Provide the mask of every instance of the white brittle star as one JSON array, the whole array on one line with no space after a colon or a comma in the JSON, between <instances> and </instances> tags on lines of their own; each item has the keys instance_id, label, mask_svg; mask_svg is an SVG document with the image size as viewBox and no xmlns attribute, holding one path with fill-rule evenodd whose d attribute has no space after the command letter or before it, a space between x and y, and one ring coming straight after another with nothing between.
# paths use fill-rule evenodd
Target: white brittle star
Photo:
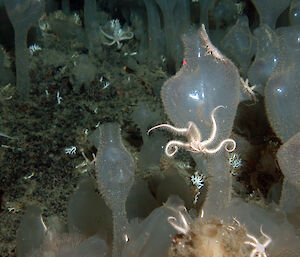
<instances>
[{"instance_id":1,"label":"white brittle star","mask_svg":"<svg viewBox=\"0 0 300 257\"><path fill-rule=\"evenodd\" d=\"M255 94L254 90L256 87L256 85L250 86L249 87L249 82L248 78L244 80L241 76L240 79L240 80L243 91L247 94L252 98L254 102L257 102L258 100Z\"/></svg>"},{"instance_id":2,"label":"white brittle star","mask_svg":"<svg viewBox=\"0 0 300 257\"><path fill-rule=\"evenodd\" d=\"M201 141L202 140L200 131L195 123L191 121L188 122L186 128L178 128L168 124L162 124L155 126L148 130L147 135L153 130L159 128L165 128L176 134L182 135L187 137L187 142L183 142L178 140L172 140L168 142L165 148L165 153L169 158L175 155L180 147L192 152L195 153L213 154L216 153L225 145L225 149L227 152L231 152L235 150L236 146L236 142L232 139L228 138L222 141L217 147L209 149L207 146L214 141L217 131L217 127L214 115L217 109L226 107L219 105L213 109L210 116L212 123L212 130L208 139ZM232 147L230 148L227 147L228 144L232 144Z\"/></svg>"},{"instance_id":3,"label":"white brittle star","mask_svg":"<svg viewBox=\"0 0 300 257\"><path fill-rule=\"evenodd\" d=\"M178 208L170 207L166 207L174 211L179 214L179 220L177 220L177 218L173 216L169 216L167 220L168 220L168 222L176 231L185 235L189 232L190 228L189 223L189 216L184 215L183 212L186 213L188 212L184 206L178 206Z\"/></svg>"},{"instance_id":4,"label":"white brittle star","mask_svg":"<svg viewBox=\"0 0 300 257\"><path fill-rule=\"evenodd\" d=\"M247 241L243 243L253 246L254 248L251 252L250 257L256 257L254 256L263 257L267 257L265 251L268 246L272 241L272 239L262 231L262 224L260 227L260 231L263 236L267 239L264 243L260 243L255 237L249 234L247 234L247 238L248 237L254 241L255 242Z\"/></svg>"},{"instance_id":5,"label":"white brittle star","mask_svg":"<svg viewBox=\"0 0 300 257\"><path fill-rule=\"evenodd\" d=\"M119 42L121 41L131 39L132 39L134 35L133 32L131 32L129 28L125 31L122 29L118 19L115 19L110 21L110 29L112 34L110 34L106 33L100 26L100 30L105 37L112 40L111 42L103 42L103 44L110 46L116 43L117 44L117 48L120 49L122 47L122 43Z\"/></svg>"}]
</instances>

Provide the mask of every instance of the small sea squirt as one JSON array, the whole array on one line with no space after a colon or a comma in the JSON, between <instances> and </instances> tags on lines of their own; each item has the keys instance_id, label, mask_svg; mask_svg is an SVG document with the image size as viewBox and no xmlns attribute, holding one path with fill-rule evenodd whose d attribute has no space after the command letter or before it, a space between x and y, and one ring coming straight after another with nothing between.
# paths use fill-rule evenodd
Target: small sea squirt
<instances>
[{"instance_id":1,"label":"small sea squirt","mask_svg":"<svg viewBox=\"0 0 300 257\"><path fill-rule=\"evenodd\" d=\"M20 94L23 98L27 98L29 94L30 89L29 64L27 42L27 35L28 31L32 24L36 23L42 15L44 11L45 1L43 0L5 0L4 3L7 13L12 24L14 28L15 38L15 49L16 71L17 80L16 83L17 88Z\"/></svg>"},{"instance_id":2,"label":"small sea squirt","mask_svg":"<svg viewBox=\"0 0 300 257\"><path fill-rule=\"evenodd\" d=\"M99 126L100 135L99 138L99 145L96 158L96 172L98 185L101 193L106 203L112 211L113 219L113 246L112 257L120 257L121 250L126 242L126 232L128 225L128 223L125 205L129 192L134 182L134 170L135 168L133 159L122 143L119 124L115 123L107 123Z\"/></svg>"},{"instance_id":3,"label":"small sea squirt","mask_svg":"<svg viewBox=\"0 0 300 257\"><path fill-rule=\"evenodd\" d=\"M239 98L241 84L240 83L240 77L237 69L234 64L219 51L211 42L205 30L204 24L197 33L183 35L184 51L184 60L183 65L180 70L163 85L161 95L164 104L165 110L171 120L178 127L185 127L187 123L191 121L195 123L200 130L204 138L208 138L210 134L211 128L210 114L215 107L221 105L226 108L218 112L216 117L218 129L218 137L219 141L230 136Z\"/></svg>"}]
</instances>

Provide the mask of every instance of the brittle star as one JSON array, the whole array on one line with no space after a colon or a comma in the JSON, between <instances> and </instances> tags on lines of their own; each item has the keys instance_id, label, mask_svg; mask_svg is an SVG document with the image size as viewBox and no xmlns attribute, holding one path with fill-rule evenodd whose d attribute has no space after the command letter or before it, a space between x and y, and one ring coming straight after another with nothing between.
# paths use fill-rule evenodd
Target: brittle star
<instances>
[{"instance_id":1,"label":"brittle star","mask_svg":"<svg viewBox=\"0 0 300 257\"><path fill-rule=\"evenodd\" d=\"M266 250L266 249L272 241L271 237L265 234L262 230L262 224L260 227L260 231L262 235L266 238L266 241L264 243L260 243L253 235L247 234L247 238L248 236L254 242L248 241L244 242L244 243L249 245L255 248L251 251L250 257L256 257L254 256L263 257L267 257Z\"/></svg>"},{"instance_id":2,"label":"brittle star","mask_svg":"<svg viewBox=\"0 0 300 257\"><path fill-rule=\"evenodd\" d=\"M178 206L178 208L170 207L172 206L167 206L167 208L168 208L179 214L179 220L174 216L169 216L168 219L167 218L169 224L178 232L185 235L189 232L190 228L190 224L191 222L189 216L186 215L187 214L187 210L184 206L180 205L182 206ZM182 213L185 213L185 216L184 214Z\"/></svg>"},{"instance_id":3,"label":"brittle star","mask_svg":"<svg viewBox=\"0 0 300 257\"><path fill-rule=\"evenodd\" d=\"M103 42L103 44L110 46L116 43L117 44L117 48L119 49L122 47L122 43L120 43L120 41L132 39L134 35L133 32L131 32L129 28L125 31L122 29L118 19L114 19L116 20L111 20L110 25L111 30L112 34L110 34L106 33L100 26L100 31L102 32L105 37L111 40L111 42Z\"/></svg>"},{"instance_id":4,"label":"brittle star","mask_svg":"<svg viewBox=\"0 0 300 257\"><path fill-rule=\"evenodd\" d=\"M206 140L200 141L202 140L200 131L195 123L191 121L188 122L186 128L178 128L174 126L167 124L162 124L155 126L148 130L147 135L154 129L163 128L167 129L176 134L182 135L187 137L187 142L183 142L178 140L172 140L168 142L165 148L165 154L169 157L175 156L180 146L188 151L195 153L214 154L221 150L221 149L225 144L225 149L227 152L231 152L235 150L236 146L236 142L232 139L228 138L219 143L219 145L214 148L209 149L207 146L212 143L215 139L217 131L217 126L214 115L217 109L226 107L219 105L213 109L210 115L212 124L212 129L209 138ZM227 148L228 144L230 144L233 146L231 148Z\"/></svg>"}]
</instances>

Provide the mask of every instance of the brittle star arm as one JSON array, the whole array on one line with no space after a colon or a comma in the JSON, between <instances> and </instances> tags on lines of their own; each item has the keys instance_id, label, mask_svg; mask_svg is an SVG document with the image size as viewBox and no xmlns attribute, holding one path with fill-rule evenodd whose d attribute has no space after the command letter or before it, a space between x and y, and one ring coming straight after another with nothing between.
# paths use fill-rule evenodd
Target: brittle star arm
<instances>
[{"instance_id":1,"label":"brittle star arm","mask_svg":"<svg viewBox=\"0 0 300 257\"><path fill-rule=\"evenodd\" d=\"M189 128L178 128L173 126L169 124L161 124L153 127L147 131L147 135L149 135L151 131L159 128L164 128L170 131L179 135L184 135L188 132Z\"/></svg>"},{"instance_id":2,"label":"brittle star arm","mask_svg":"<svg viewBox=\"0 0 300 257\"><path fill-rule=\"evenodd\" d=\"M225 149L227 152L231 152L235 150L236 146L236 142L232 139L228 138L228 139L223 140L216 148L210 149L205 148L203 151L205 153L213 154L216 153L225 145ZM229 145L227 144L232 144L232 147L230 148L226 147Z\"/></svg>"},{"instance_id":3,"label":"brittle star arm","mask_svg":"<svg viewBox=\"0 0 300 257\"><path fill-rule=\"evenodd\" d=\"M123 33L120 40L123 40L132 39L134 35L133 32L132 32L128 30L128 31Z\"/></svg>"},{"instance_id":4,"label":"brittle star arm","mask_svg":"<svg viewBox=\"0 0 300 257\"><path fill-rule=\"evenodd\" d=\"M185 219L185 218L181 212L179 212L180 217L183 224L178 223L177 218L173 216L169 216L168 219L169 224L173 226L173 228L177 230L178 232L186 235L190 229L190 228L186 220Z\"/></svg>"},{"instance_id":5,"label":"brittle star arm","mask_svg":"<svg viewBox=\"0 0 300 257\"><path fill-rule=\"evenodd\" d=\"M169 216L168 219L169 224L173 226L177 231L178 232L186 235L189 232L190 228L188 220L188 216L183 215L182 211L183 212L187 212L186 208L183 206L179 206L178 210L172 207L168 207L176 212L180 211L179 212L179 216L180 222L178 222L177 218L173 216ZM180 209L182 210L179 210Z\"/></svg>"},{"instance_id":6,"label":"brittle star arm","mask_svg":"<svg viewBox=\"0 0 300 257\"><path fill-rule=\"evenodd\" d=\"M101 42L105 45L106 45L110 46L115 44L116 42L118 45L118 42L114 40L110 42Z\"/></svg>"},{"instance_id":7,"label":"brittle star arm","mask_svg":"<svg viewBox=\"0 0 300 257\"><path fill-rule=\"evenodd\" d=\"M177 140L172 140L168 142L165 147L165 154L169 157L170 157L174 156L177 152L179 148L180 147L184 148L188 150L190 150L190 145L189 143L185 143Z\"/></svg>"},{"instance_id":8,"label":"brittle star arm","mask_svg":"<svg viewBox=\"0 0 300 257\"><path fill-rule=\"evenodd\" d=\"M216 107L212 110L212 111L210 116L212 124L212 130L210 135L208 139L203 141L202 143L201 141L201 144L203 147L211 143L215 138L217 130L217 126L216 121L214 116L217 109L221 108L225 108L224 106L220 105Z\"/></svg>"},{"instance_id":9,"label":"brittle star arm","mask_svg":"<svg viewBox=\"0 0 300 257\"><path fill-rule=\"evenodd\" d=\"M114 41L115 42L116 42L114 37L108 34L100 27L100 31L102 32L104 36Z\"/></svg>"},{"instance_id":10,"label":"brittle star arm","mask_svg":"<svg viewBox=\"0 0 300 257\"><path fill-rule=\"evenodd\" d=\"M118 42L112 37L107 34L100 28L101 31L104 35L106 37L109 39L113 40L110 42L106 39L107 42L103 42L104 45L106 45L110 46L115 44L116 43L120 44L118 43L120 42Z\"/></svg>"}]
</instances>

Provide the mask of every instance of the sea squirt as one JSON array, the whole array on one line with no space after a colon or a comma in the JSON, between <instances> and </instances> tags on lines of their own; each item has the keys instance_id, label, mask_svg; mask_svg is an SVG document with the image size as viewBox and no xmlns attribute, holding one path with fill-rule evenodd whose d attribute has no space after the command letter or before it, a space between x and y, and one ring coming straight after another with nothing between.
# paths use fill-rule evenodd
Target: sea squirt
<instances>
[{"instance_id":1,"label":"sea squirt","mask_svg":"<svg viewBox=\"0 0 300 257\"><path fill-rule=\"evenodd\" d=\"M216 133L209 147L214 148L230 136L232 129L234 119L239 101L240 90L241 86L239 73L235 65L218 50L210 41L203 25L197 33L184 35L183 39L185 50L183 65L179 71L163 85L161 95L166 112L176 127L186 127L188 122L193 121L198 128L202 139L205 140L209 138L213 130L213 123L211 119L211 114L214 109L219 106L225 107L216 112L214 116L216 123ZM207 196L203 208L208 217L217 214L229 205L231 198L231 187L232 179L230 175L228 164L224 151L220 150L221 154L205 154L208 162L205 169L202 164L203 162L202 156L197 153L193 155L198 167L205 176L209 177Z\"/></svg>"},{"instance_id":2,"label":"sea squirt","mask_svg":"<svg viewBox=\"0 0 300 257\"><path fill-rule=\"evenodd\" d=\"M126 241L126 230L128 226L128 223L125 205L129 192L134 182L134 170L135 168L133 159L122 143L119 124L115 123L106 123L99 126L100 135L99 136L99 145L96 158L96 168L97 180L100 191L106 203L112 211L113 221L113 246L112 257L120 257L120 253Z\"/></svg>"},{"instance_id":3,"label":"sea squirt","mask_svg":"<svg viewBox=\"0 0 300 257\"><path fill-rule=\"evenodd\" d=\"M226 108L216 113L217 118L218 128L218 139L228 138L231 133L234 118L239 100L240 88L240 77L237 69L231 61L220 53L218 49L213 46L209 39L204 26L196 33L183 35L184 51L184 60L181 69L163 85L161 95L166 112L172 121L179 127L185 127L188 121L192 121L197 125L201 132L202 138L208 138L211 130L210 113L217 106L222 105Z\"/></svg>"}]
</instances>

